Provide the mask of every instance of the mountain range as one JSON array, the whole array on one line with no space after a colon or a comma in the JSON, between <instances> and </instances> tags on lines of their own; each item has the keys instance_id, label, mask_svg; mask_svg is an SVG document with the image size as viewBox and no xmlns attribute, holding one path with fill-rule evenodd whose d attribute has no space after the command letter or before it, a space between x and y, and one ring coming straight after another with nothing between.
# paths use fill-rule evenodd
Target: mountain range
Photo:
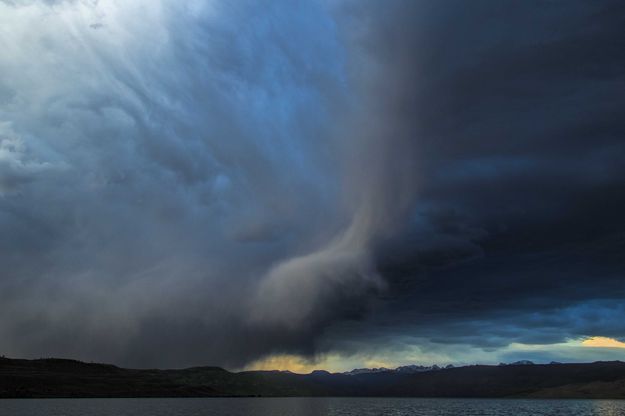
<instances>
[{"instance_id":1,"label":"mountain range","mask_svg":"<svg viewBox=\"0 0 625 416\"><path fill-rule=\"evenodd\" d=\"M504 365L475 365L459 367L440 367L406 366L393 369L358 369L345 373L331 373L319 370L308 374L297 374L286 371L253 371L231 372L218 367L199 367L171 370L143 369L128 369L106 364L98 364L62 359L43 359L31 360L0 358L0 398L111 397L216 397L267 396L340 396L445 397L522 397L545 398L625 398L625 363L618 361L575 364L535 364L523 361Z\"/></svg>"},{"instance_id":2,"label":"mountain range","mask_svg":"<svg viewBox=\"0 0 625 416\"><path fill-rule=\"evenodd\" d=\"M356 369L346 372L340 374L349 375L368 374L372 373L393 372L400 373L409 374L432 371L437 371L443 369L447 369L454 368L454 366L450 364L444 367L440 367L437 365L427 366L413 365L401 366L394 369L384 368L386 367L374 368L362 368Z\"/></svg>"}]
</instances>

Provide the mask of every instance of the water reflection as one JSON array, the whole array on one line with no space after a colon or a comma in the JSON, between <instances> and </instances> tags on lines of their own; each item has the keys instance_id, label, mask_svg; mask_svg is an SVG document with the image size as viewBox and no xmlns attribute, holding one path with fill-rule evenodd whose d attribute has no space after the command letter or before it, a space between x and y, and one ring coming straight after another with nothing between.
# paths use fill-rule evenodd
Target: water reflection
<instances>
[{"instance_id":1,"label":"water reflection","mask_svg":"<svg viewBox=\"0 0 625 416\"><path fill-rule=\"evenodd\" d=\"M403 416L550 416L617 416L625 415L625 401L613 400L538 400L424 399L402 398L242 398L238 399L92 399L10 400L0 400L0 415L23 416L212 416L376 416L382 415Z\"/></svg>"}]
</instances>

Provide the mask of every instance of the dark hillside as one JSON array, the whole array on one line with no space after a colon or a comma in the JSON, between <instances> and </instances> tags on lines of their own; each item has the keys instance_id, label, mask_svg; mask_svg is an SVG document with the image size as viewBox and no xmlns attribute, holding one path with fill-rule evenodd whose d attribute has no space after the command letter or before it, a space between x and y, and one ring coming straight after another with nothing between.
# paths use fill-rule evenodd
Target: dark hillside
<instances>
[{"instance_id":1,"label":"dark hillside","mask_svg":"<svg viewBox=\"0 0 625 416\"><path fill-rule=\"evenodd\" d=\"M276 371L249 371L233 373L217 367L197 367L179 370L140 370L120 368L112 365L85 363L77 361L56 359L22 360L2 358L0 362L0 398L53 397L201 397L224 396L395 396L418 397L534 397L557 398L625 398L625 362L601 362L582 364L483 366L478 365L407 374L393 371L352 375L336 374L320 371L305 375Z\"/></svg>"}]
</instances>

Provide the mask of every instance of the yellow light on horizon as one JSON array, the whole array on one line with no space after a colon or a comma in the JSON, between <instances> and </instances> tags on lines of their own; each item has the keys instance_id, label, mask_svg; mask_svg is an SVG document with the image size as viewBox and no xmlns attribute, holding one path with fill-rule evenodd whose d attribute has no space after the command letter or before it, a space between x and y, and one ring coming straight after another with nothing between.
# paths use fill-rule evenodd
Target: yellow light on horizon
<instances>
[{"instance_id":1,"label":"yellow light on horizon","mask_svg":"<svg viewBox=\"0 0 625 416\"><path fill-rule=\"evenodd\" d=\"M584 347L603 348L625 348L625 343L612 338L606 337L596 336L598 337L592 337L585 340L581 343Z\"/></svg>"},{"instance_id":2,"label":"yellow light on horizon","mask_svg":"<svg viewBox=\"0 0 625 416\"><path fill-rule=\"evenodd\" d=\"M323 370L331 372L341 372L363 367L372 368L384 367L391 368L397 367L398 365L382 359L377 359L370 357L348 357L335 353L331 353L312 357L307 357L295 354L278 354L267 356L251 363L244 367L244 370L262 370L269 371L273 370L284 371L288 371L301 374L307 374L315 370Z\"/></svg>"},{"instance_id":3,"label":"yellow light on horizon","mask_svg":"<svg viewBox=\"0 0 625 416\"><path fill-rule=\"evenodd\" d=\"M283 354L285 355L273 355L254 362L245 368L247 370L269 370L290 371L294 373L306 374L318 368L318 364L305 359L305 358L295 355Z\"/></svg>"}]
</instances>

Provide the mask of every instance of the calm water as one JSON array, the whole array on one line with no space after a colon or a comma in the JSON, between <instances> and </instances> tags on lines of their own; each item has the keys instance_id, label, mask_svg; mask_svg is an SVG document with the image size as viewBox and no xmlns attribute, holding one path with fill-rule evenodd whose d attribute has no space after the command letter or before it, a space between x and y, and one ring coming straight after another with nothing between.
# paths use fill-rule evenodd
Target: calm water
<instances>
[{"instance_id":1,"label":"calm water","mask_svg":"<svg viewBox=\"0 0 625 416\"><path fill-rule=\"evenodd\" d=\"M625 415L625 401L597 400L493 400L471 399L409 399L375 398L252 398L220 399L93 399L9 400L0 400L0 415L23 416L87 416L206 416L310 416L317 415L350 416L390 415L395 416L413 415L434 416L461 415L473 415L488 416L493 415L516 416L543 415L548 416L583 415L612 416Z\"/></svg>"}]
</instances>

